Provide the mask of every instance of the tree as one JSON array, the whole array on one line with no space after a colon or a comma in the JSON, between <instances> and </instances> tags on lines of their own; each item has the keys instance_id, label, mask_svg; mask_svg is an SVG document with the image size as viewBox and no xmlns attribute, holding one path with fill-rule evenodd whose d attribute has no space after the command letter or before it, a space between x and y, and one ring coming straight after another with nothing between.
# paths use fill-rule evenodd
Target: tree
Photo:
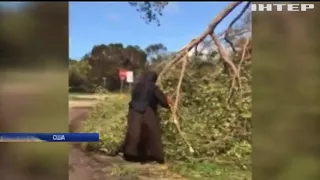
<instances>
[{"instance_id":1,"label":"tree","mask_svg":"<svg viewBox=\"0 0 320 180\"><path fill-rule=\"evenodd\" d=\"M142 17L145 21L148 24L154 21L156 21L157 25L160 26L160 21L158 16L162 16L163 11L168 4L168 2L167 1L151 2L146 1L144 2L131 2L133 1L129 2L130 5L136 8L137 11L140 12L144 13Z\"/></svg>"},{"instance_id":2,"label":"tree","mask_svg":"<svg viewBox=\"0 0 320 180\"><path fill-rule=\"evenodd\" d=\"M124 67L125 68L131 70L144 69L147 59L147 54L138 46L132 46L130 45L125 48L124 54L126 58L123 65Z\"/></svg>"},{"instance_id":3,"label":"tree","mask_svg":"<svg viewBox=\"0 0 320 180\"><path fill-rule=\"evenodd\" d=\"M147 55L140 47L136 46L128 45L130 46L125 47L120 43L116 43L107 45L103 44L94 46L90 53L87 57L87 60L93 69L90 72L89 76L96 85L101 85L105 76L107 79L107 86L108 90L112 91L120 89L120 80L118 76L118 69L123 68L131 70L137 73L141 70L145 68L147 59Z\"/></svg>"},{"instance_id":4,"label":"tree","mask_svg":"<svg viewBox=\"0 0 320 180\"><path fill-rule=\"evenodd\" d=\"M69 87L71 87L71 91L82 91L80 92L88 91L92 88L91 85L90 81L89 76L88 76L91 69L91 67L88 62L89 61L84 60L78 61L70 59L69 60Z\"/></svg>"},{"instance_id":5,"label":"tree","mask_svg":"<svg viewBox=\"0 0 320 180\"><path fill-rule=\"evenodd\" d=\"M163 44L159 43L155 44L153 44L148 46L145 51L146 51L149 59L153 63L159 62L163 60L164 55L166 55L167 51L167 49Z\"/></svg>"}]
</instances>

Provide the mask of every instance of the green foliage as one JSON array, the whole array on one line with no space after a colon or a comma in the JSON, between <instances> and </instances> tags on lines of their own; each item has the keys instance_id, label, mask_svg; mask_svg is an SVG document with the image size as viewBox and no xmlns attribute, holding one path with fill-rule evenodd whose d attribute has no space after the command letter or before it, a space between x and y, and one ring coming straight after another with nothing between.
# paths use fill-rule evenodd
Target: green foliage
<instances>
[{"instance_id":1,"label":"green foliage","mask_svg":"<svg viewBox=\"0 0 320 180\"><path fill-rule=\"evenodd\" d=\"M248 163L251 151L251 94L251 80L250 69L251 61L247 61L244 65L245 72L242 73L243 91L244 92L241 99L239 93L235 93L230 102L227 102L229 91L230 78L226 75L221 73L223 68L218 67L209 69L205 72L200 70L189 68L182 84L182 97L180 103L180 122L182 130L195 151L193 154L189 153L185 143L182 140L170 118L171 114L163 111L161 114L163 119L162 123L164 131L164 140L167 150L167 154L168 158L177 160L196 159L213 159L218 156L223 156L235 161L242 163ZM162 85L167 94L172 94L176 91L176 87L178 82L178 75L180 72L176 71L166 75L163 79Z\"/></svg>"},{"instance_id":2,"label":"green foliage","mask_svg":"<svg viewBox=\"0 0 320 180\"><path fill-rule=\"evenodd\" d=\"M194 153L190 153L186 145L178 133L176 128L171 119L171 113L163 109L160 111L163 134L163 138L167 159L171 161L186 161L190 162L206 160L211 161L216 161L219 159L238 164L242 168L246 169L250 167L251 145L251 113L252 109L251 86L251 60L248 60L243 63L242 72L242 97L237 89L228 103L227 100L229 94L230 78L228 75L222 73L222 67L217 63L215 67L211 64L203 65L204 70L195 69L196 66L190 66L182 84L182 96L179 107L180 125L185 136L192 145L195 151ZM107 100L95 108L85 126L87 132L95 131L101 133L101 141L96 148L103 148L108 152L113 152L123 139L126 125L127 105L129 98L127 95L124 99L116 99L120 97L111 97ZM167 94L174 94L178 81L181 70L177 69L172 71L164 76L161 83L164 89Z\"/></svg>"},{"instance_id":3,"label":"green foliage","mask_svg":"<svg viewBox=\"0 0 320 180\"><path fill-rule=\"evenodd\" d=\"M79 61L69 60L69 86L73 88L69 91L84 91L84 92L88 91L92 88L91 85L89 78L89 72L90 72L92 68L89 64L88 61Z\"/></svg>"},{"instance_id":4,"label":"green foliage","mask_svg":"<svg viewBox=\"0 0 320 180\"><path fill-rule=\"evenodd\" d=\"M165 1L151 2L146 1L144 2L131 2L133 1L129 2L130 5L136 8L137 11L143 13L143 15L142 17L145 21L148 24L154 21L156 21L157 25L160 26L160 23L159 16L162 16L163 11L168 4L169 3Z\"/></svg>"},{"instance_id":5,"label":"green foliage","mask_svg":"<svg viewBox=\"0 0 320 180\"><path fill-rule=\"evenodd\" d=\"M146 68L147 55L140 47L136 46L129 45L125 47L120 43L112 43L107 45L103 44L94 46L90 53L86 54L81 60L77 61L73 60L69 60L69 74L70 72L69 84L72 88L81 87L86 87L87 90L92 91L94 87L98 86L102 86L110 91L119 91L121 83L118 74L119 67L130 70L134 72L134 75L137 75ZM124 85L124 89L128 89L128 85L125 81Z\"/></svg>"},{"instance_id":6,"label":"green foliage","mask_svg":"<svg viewBox=\"0 0 320 180\"><path fill-rule=\"evenodd\" d=\"M155 44L153 44L148 46L145 50L148 56L149 61L153 62L152 63L152 64L161 62L161 61L166 59L167 53L167 49L163 44L159 43Z\"/></svg>"},{"instance_id":7,"label":"green foliage","mask_svg":"<svg viewBox=\"0 0 320 180\"><path fill-rule=\"evenodd\" d=\"M115 94L115 95L110 94L105 100L100 103L95 107L93 109L88 120L84 122L84 127L86 132L100 132L100 140L99 144L92 143L90 148L98 149L103 147L109 153L114 152L123 139L126 125L126 117L128 108L127 105L129 101L129 97L125 96L123 98L119 95Z\"/></svg>"},{"instance_id":8,"label":"green foliage","mask_svg":"<svg viewBox=\"0 0 320 180\"><path fill-rule=\"evenodd\" d=\"M241 169L237 167L230 165L223 165L221 164L204 161L205 162L191 162L175 163L169 166L172 171L177 173L182 174L191 180L199 180L197 179L210 180L214 179L217 180L247 180L251 179L251 175L249 171L244 171Z\"/></svg>"},{"instance_id":9,"label":"green foliage","mask_svg":"<svg viewBox=\"0 0 320 180\"><path fill-rule=\"evenodd\" d=\"M88 74L91 69L91 67L88 62L89 61L81 61L77 62L71 61L71 63L69 67L69 72L72 73L73 73L79 76L84 79L87 78Z\"/></svg>"}]
</instances>

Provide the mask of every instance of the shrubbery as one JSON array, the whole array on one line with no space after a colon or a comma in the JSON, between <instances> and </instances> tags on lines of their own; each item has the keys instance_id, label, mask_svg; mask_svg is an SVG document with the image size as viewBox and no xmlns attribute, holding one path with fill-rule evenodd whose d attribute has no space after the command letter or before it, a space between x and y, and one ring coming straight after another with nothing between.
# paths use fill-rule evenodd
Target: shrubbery
<instances>
[{"instance_id":1,"label":"shrubbery","mask_svg":"<svg viewBox=\"0 0 320 180\"><path fill-rule=\"evenodd\" d=\"M171 119L171 113L165 110L161 110L163 137L168 160L190 161L205 160L215 160L220 159L238 163L244 167L250 163L251 143L251 60L248 60L243 63L242 70L242 98L238 90L235 92L229 102L227 102L229 93L230 77L222 72L222 68L217 64L211 65L201 69L195 69L193 66L189 68L182 84L182 96L179 107L180 124L183 132L195 151L194 153L190 153L186 145L178 133L176 128ZM127 105L130 99L127 95L123 97L117 96L111 96L106 100L100 104L92 111L90 119L85 124L86 131L98 131L101 135L101 141L99 145L95 144L96 148L103 148L109 152L113 151L123 139L126 125ZM175 92L180 72L179 70L174 70L162 77L162 85L165 92L169 95Z\"/></svg>"},{"instance_id":2,"label":"shrubbery","mask_svg":"<svg viewBox=\"0 0 320 180\"><path fill-rule=\"evenodd\" d=\"M242 80L243 94L241 99L238 93L234 93L229 103L228 101L230 78L221 72L222 69L218 67L199 70L188 69L187 74L182 84L182 95L179 113L181 117L180 122L181 128L189 142L191 143L195 151L192 155L188 152L188 148L177 132L176 128L170 120L170 113L162 113L162 123L164 131L164 140L168 157L175 160L196 159L211 159L221 156L243 163L244 161L248 162L251 151L251 82L250 61L246 62ZM168 94L174 94L178 81L178 74L172 73L166 75L163 79L162 85Z\"/></svg>"}]
</instances>

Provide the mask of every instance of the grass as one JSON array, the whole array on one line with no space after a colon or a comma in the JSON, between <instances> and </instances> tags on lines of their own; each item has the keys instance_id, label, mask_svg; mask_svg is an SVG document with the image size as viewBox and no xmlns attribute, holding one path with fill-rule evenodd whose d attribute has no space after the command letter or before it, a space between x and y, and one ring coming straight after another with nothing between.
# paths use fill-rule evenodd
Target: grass
<instances>
[{"instance_id":1,"label":"grass","mask_svg":"<svg viewBox=\"0 0 320 180\"><path fill-rule=\"evenodd\" d=\"M116 97L120 94L110 93L101 93L103 94L95 93L69 93L69 100L76 100L74 101L79 100L79 101L84 100L94 100L105 99L107 97Z\"/></svg>"},{"instance_id":2,"label":"grass","mask_svg":"<svg viewBox=\"0 0 320 180\"><path fill-rule=\"evenodd\" d=\"M113 164L111 168L111 172L112 176L128 177L132 180L136 179L140 180L147 179L161 180L170 179L184 179L195 180L199 179L204 180L209 180L213 179L218 180L251 180L251 174L250 170L243 170L232 164L228 165L216 162L169 162L164 166L154 164L148 165L139 165L130 163L120 164L117 162L112 163L112 157L109 161ZM127 95L118 95L112 94L92 111L89 119L84 124L85 131L90 132L100 132L100 141L99 145L95 144L88 144L89 146L94 145L95 148L99 148L103 147L107 152L118 144L123 139L123 134L115 134L122 131L121 126L126 120L124 113L127 109L127 103L130 97Z\"/></svg>"},{"instance_id":3,"label":"grass","mask_svg":"<svg viewBox=\"0 0 320 180\"><path fill-rule=\"evenodd\" d=\"M162 180L167 179L190 180L213 180L211 179L220 180L251 180L251 173L229 165L222 165L211 162L191 163L179 163L171 162L164 166L155 164L147 165L141 165L131 164L116 166L111 169L111 175L115 177L130 177L130 179L135 179L139 180L144 179L153 179Z\"/></svg>"},{"instance_id":4,"label":"grass","mask_svg":"<svg viewBox=\"0 0 320 180\"><path fill-rule=\"evenodd\" d=\"M251 179L251 174L249 171L245 171L236 166L228 165L224 165L212 162L205 162L187 163L183 162L185 163L174 163L170 164L169 169L174 172L184 175L186 177L191 180L201 179L204 180L209 180L213 179L218 180L247 180Z\"/></svg>"},{"instance_id":5,"label":"grass","mask_svg":"<svg viewBox=\"0 0 320 180\"><path fill-rule=\"evenodd\" d=\"M98 99L93 95L95 94L88 94L90 93L85 94L81 93L69 93L69 100L94 100Z\"/></svg>"},{"instance_id":6,"label":"grass","mask_svg":"<svg viewBox=\"0 0 320 180\"><path fill-rule=\"evenodd\" d=\"M134 164L126 164L128 165L117 166L119 167L114 167L111 171L111 175L114 177L125 177L131 180L145 180L143 179L163 180L167 179L174 180L174 179L181 180L185 180L186 178L181 175L178 174L170 171L167 166L162 165L150 164L146 165Z\"/></svg>"},{"instance_id":7,"label":"grass","mask_svg":"<svg viewBox=\"0 0 320 180\"><path fill-rule=\"evenodd\" d=\"M79 101L84 100L97 100L97 98L93 97L83 97L73 96L69 96L69 100L73 100L76 101L81 100Z\"/></svg>"}]
</instances>

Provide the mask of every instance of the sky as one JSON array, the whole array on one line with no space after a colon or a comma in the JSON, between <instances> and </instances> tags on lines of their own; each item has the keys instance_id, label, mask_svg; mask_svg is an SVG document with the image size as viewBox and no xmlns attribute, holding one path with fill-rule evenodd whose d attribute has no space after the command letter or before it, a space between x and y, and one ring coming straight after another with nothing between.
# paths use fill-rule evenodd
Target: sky
<instances>
[{"instance_id":1,"label":"sky","mask_svg":"<svg viewBox=\"0 0 320 180\"><path fill-rule=\"evenodd\" d=\"M161 27L157 26L156 23L146 24L141 17L141 13L137 12L135 8L130 6L128 2L69 2L69 57L73 59L80 59L96 45L114 43L121 43L125 45L137 45L144 49L149 45L158 43L162 43L167 47L168 51L177 51L189 43L193 39L197 37L205 31L212 19L226 7L231 2L169 2L169 4L165 9L163 14L160 18ZM222 32L226 29L230 22L241 10L244 4L243 2L216 28L216 33ZM0 5L13 10L18 9L25 3L21 2L1 2Z\"/></svg>"},{"instance_id":2,"label":"sky","mask_svg":"<svg viewBox=\"0 0 320 180\"><path fill-rule=\"evenodd\" d=\"M169 51L175 51L179 50L190 42L194 38L198 37L201 33L205 31L212 19L225 7L231 2L170 2L160 19L161 27L157 26L156 23L146 24L142 18L140 12L137 12L135 8L130 6L127 2L69 2L69 56L73 59L79 59L91 51L94 45L114 43L121 43L125 45L137 45L144 49L150 44L161 43L165 45ZM243 3L233 12L217 27L216 32L219 33L226 29L230 22L241 10L244 4Z\"/></svg>"}]
</instances>

